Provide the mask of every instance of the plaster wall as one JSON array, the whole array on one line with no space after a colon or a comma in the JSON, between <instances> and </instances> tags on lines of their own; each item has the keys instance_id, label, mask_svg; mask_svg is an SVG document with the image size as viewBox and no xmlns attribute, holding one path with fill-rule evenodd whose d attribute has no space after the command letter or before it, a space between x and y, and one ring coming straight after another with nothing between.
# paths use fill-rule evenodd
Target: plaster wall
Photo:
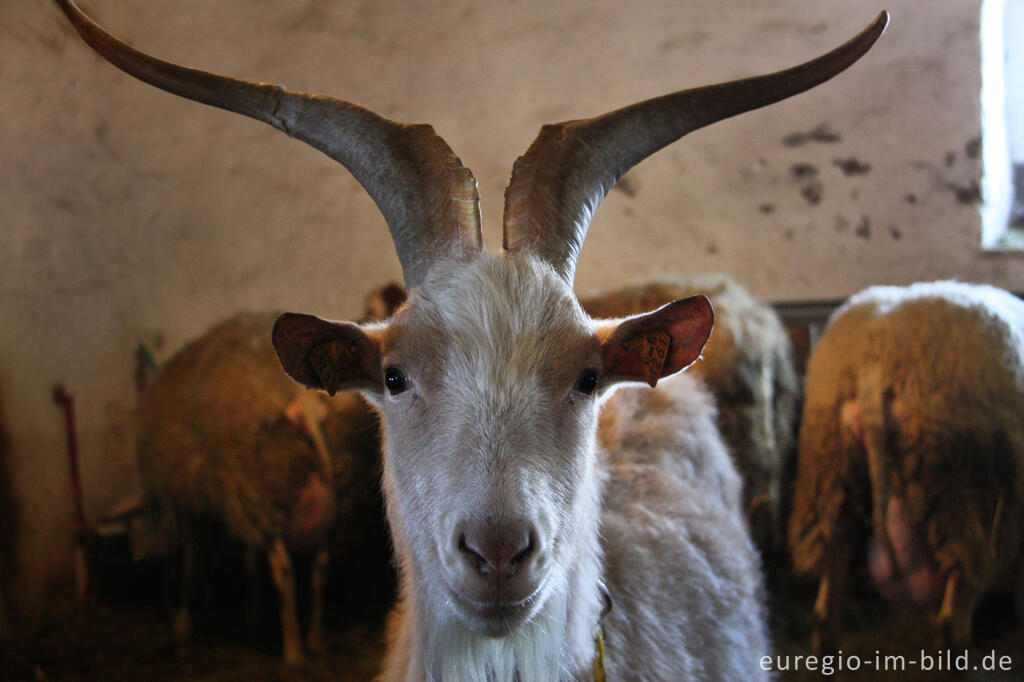
<instances>
[{"instance_id":1,"label":"plaster wall","mask_svg":"<svg viewBox=\"0 0 1024 682\"><path fill-rule=\"evenodd\" d=\"M401 276L385 227L373 203L340 165L262 124L175 98L130 79L87 50L52 2L9 0L0 4L0 390L4 397L11 495L17 518L15 585L0 588L28 614L40 613L47 585L68 585L72 523L63 431L50 387L60 381L77 396L87 516L94 518L134 489L129 415L135 401L133 348L142 340L163 360L213 323L240 309L289 309L338 318L357 314L365 290ZM886 0L894 22L875 49L849 71L810 93L694 133L635 168L599 208L579 265L576 287L582 292L671 273L724 269L767 300L842 298L870 284L954 277L1024 290L1024 258L979 252L979 0ZM105 27L157 56L222 73L340 96L398 120L432 122L481 184L486 244L499 247L502 194L512 163L544 123L591 115L672 90L784 68L825 52L861 30L882 6L863 0L696 1L395 0L176 0L82 0L83 7Z\"/></svg>"}]
</instances>

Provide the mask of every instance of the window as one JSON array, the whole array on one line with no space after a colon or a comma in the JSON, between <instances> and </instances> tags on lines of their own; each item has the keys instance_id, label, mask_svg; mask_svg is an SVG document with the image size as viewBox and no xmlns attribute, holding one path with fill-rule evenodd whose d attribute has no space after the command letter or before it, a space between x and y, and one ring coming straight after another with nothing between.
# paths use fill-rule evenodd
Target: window
<instances>
[{"instance_id":1,"label":"window","mask_svg":"<svg viewBox=\"0 0 1024 682\"><path fill-rule=\"evenodd\" d=\"M981 24L982 90L981 97L983 135L984 197L982 212L982 245L986 248L1003 248L1024 249L1024 76L1024 4L1024 0L984 0L982 5Z\"/></svg>"}]
</instances>

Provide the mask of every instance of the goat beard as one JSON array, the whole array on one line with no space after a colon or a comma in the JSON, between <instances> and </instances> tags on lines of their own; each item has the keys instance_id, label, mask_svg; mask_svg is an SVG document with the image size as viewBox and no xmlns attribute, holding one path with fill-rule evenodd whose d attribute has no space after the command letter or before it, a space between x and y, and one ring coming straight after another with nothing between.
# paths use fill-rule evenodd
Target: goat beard
<instances>
[{"instance_id":1,"label":"goat beard","mask_svg":"<svg viewBox=\"0 0 1024 682\"><path fill-rule=\"evenodd\" d=\"M424 625L421 631L427 633L421 652L427 679L435 682L461 680L485 680L497 682L512 682L516 680L536 680L540 682L556 682L563 678L561 667L563 661L567 627L567 596L565 592L558 592L550 596L535 616L505 636L491 637L470 630L452 611L444 618L438 618L437 614L426 614L432 622Z\"/></svg>"}]
</instances>

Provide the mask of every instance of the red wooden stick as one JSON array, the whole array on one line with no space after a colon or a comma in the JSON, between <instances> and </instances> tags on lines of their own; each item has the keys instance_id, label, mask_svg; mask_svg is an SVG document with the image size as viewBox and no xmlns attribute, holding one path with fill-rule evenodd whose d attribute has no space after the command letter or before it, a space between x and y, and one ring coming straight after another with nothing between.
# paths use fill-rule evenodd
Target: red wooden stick
<instances>
[{"instance_id":1,"label":"red wooden stick","mask_svg":"<svg viewBox=\"0 0 1024 682\"><path fill-rule=\"evenodd\" d=\"M91 584L89 571L87 534L88 528L85 516L80 472L78 443L74 403L74 398L62 384L56 384L53 389L53 396L56 403L63 408L65 416L65 425L75 518L75 552L77 596L82 601L88 600L91 593Z\"/></svg>"}]
</instances>

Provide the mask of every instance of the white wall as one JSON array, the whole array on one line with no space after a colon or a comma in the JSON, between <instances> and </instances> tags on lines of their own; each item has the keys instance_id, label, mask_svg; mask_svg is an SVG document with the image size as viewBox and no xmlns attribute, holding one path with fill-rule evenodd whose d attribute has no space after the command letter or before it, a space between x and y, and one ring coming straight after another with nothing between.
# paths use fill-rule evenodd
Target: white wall
<instances>
[{"instance_id":1,"label":"white wall","mask_svg":"<svg viewBox=\"0 0 1024 682\"><path fill-rule=\"evenodd\" d=\"M1003 38L1005 47L1005 63L1004 68L1006 103L1006 110L1014 113L1007 116L1007 126L1011 149L1011 160L1015 163L1024 163L1024 89L1021 85L1021 75L1024 71L1024 47L1021 43L1024 38L1024 0L1006 0L1004 10Z\"/></svg>"},{"instance_id":2,"label":"white wall","mask_svg":"<svg viewBox=\"0 0 1024 682\"><path fill-rule=\"evenodd\" d=\"M89 52L50 1L10 0L0 3L0 206L0 389L10 430L12 480L20 515L21 602L32 606L43 585L60 577L69 553L71 514L60 416L49 395L52 383L62 381L78 397L87 513L100 514L134 486L127 423L134 400L132 351L142 339L164 359L213 322L239 309L293 309L334 317L356 314L364 290L400 275L383 221L353 179L329 159L256 122L175 98L131 80ZM1024 261L1017 255L979 254L978 205L970 200L981 168L971 143L979 137L978 0L888 0L894 23L873 52L835 81L789 101L698 132L652 158L628 176L631 192L613 191L596 216L576 280L581 292L678 271L728 270L763 298L785 300L842 297L870 284L956 276L1024 290ZM525 149L542 123L591 115L667 91L786 67L826 51L859 31L882 8L874 2L842 0L595 2L428 0L416 3L373 0L234 0L155 3L140 0L81 0L84 7L112 32L161 57L220 72L340 96L400 120L431 122L475 173L482 189L486 243L499 245L502 192L514 159ZM834 160L854 159L871 170L847 176ZM795 143L821 126L837 141ZM815 168L811 180L793 177L798 163Z\"/></svg>"}]
</instances>

